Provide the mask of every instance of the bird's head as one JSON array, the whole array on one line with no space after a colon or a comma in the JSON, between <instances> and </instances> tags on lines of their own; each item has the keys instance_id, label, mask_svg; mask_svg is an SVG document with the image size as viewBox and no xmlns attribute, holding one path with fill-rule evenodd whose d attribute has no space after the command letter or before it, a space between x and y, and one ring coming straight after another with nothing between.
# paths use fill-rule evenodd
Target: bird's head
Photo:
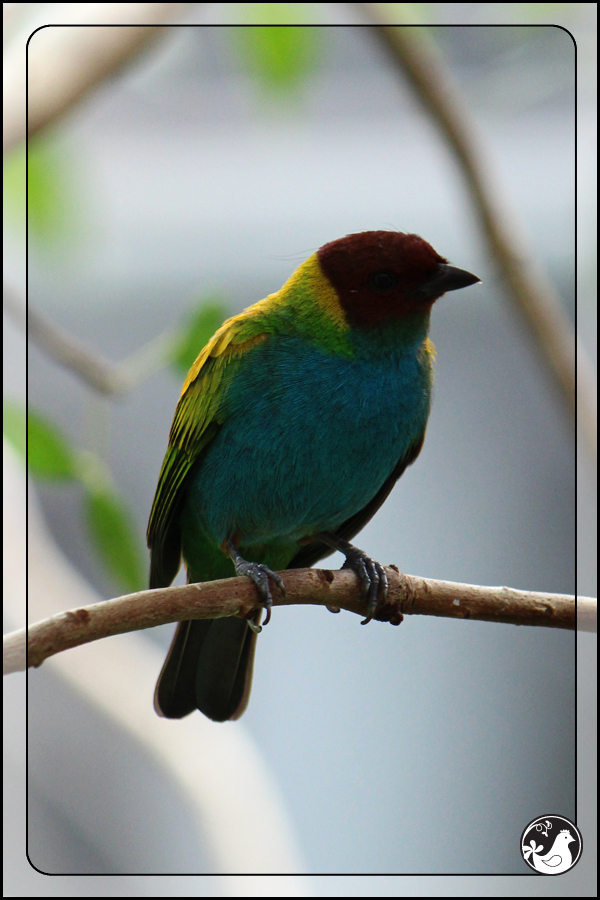
<instances>
[{"instance_id":1,"label":"bird's head","mask_svg":"<svg viewBox=\"0 0 600 900\"><path fill-rule=\"evenodd\" d=\"M567 828L563 830L562 829L557 837L562 838L563 842L567 843L567 844L575 840Z\"/></svg>"},{"instance_id":2,"label":"bird's head","mask_svg":"<svg viewBox=\"0 0 600 900\"><path fill-rule=\"evenodd\" d=\"M340 304L351 326L368 327L387 321L421 313L427 316L433 303L444 293L477 283L481 280L471 273L452 266L418 235L384 231L373 231L349 235L326 244L318 251L317 256L322 270L338 295Z\"/></svg>"}]
</instances>

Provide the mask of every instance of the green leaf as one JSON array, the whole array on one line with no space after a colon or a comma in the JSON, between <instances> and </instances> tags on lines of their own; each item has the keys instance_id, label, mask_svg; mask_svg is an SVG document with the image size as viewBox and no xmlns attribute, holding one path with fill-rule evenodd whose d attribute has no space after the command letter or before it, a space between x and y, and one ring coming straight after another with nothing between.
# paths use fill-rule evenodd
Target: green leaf
<instances>
[{"instance_id":1,"label":"green leaf","mask_svg":"<svg viewBox=\"0 0 600 900\"><path fill-rule=\"evenodd\" d=\"M25 408L9 400L3 399L3 435L12 445L25 462L26 455L26 413Z\"/></svg>"},{"instance_id":2,"label":"green leaf","mask_svg":"<svg viewBox=\"0 0 600 900\"><path fill-rule=\"evenodd\" d=\"M26 171L26 160L25 145L21 146L8 156L3 166L4 209L18 228L24 227L26 210L28 210L28 221L29 235L46 247L61 241L66 244L65 238L69 237L69 243L83 234L73 189L73 174L75 167L72 160L66 159L64 150L45 137L40 137L29 142L28 167Z\"/></svg>"},{"instance_id":3,"label":"green leaf","mask_svg":"<svg viewBox=\"0 0 600 900\"><path fill-rule=\"evenodd\" d=\"M322 35L319 27L288 23L304 23L308 18L307 4L252 3L242 4L240 12L246 22L259 24L230 29L230 33L234 36L243 61L252 74L259 79L266 88L289 91L299 86L314 69L318 58Z\"/></svg>"},{"instance_id":4,"label":"green leaf","mask_svg":"<svg viewBox=\"0 0 600 900\"><path fill-rule=\"evenodd\" d=\"M112 576L129 592L141 591L145 586L141 553L128 512L120 499L108 490L94 492L88 492L86 500L86 510L88 525L97 550Z\"/></svg>"},{"instance_id":5,"label":"green leaf","mask_svg":"<svg viewBox=\"0 0 600 900\"><path fill-rule=\"evenodd\" d=\"M227 311L222 303L216 299L211 302L204 303L192 313L182 329L182 339L173 352L171 363L178 373L186 374L202 349L215 332L221 325L227 316Z\"/></svg>"},{"instance_id":6,"label":"green leaf","mask_svg":"<svg viewBox=\"0 0 600 900\"><path fill-rule=\"evenodd\" d=\"M143 561L141 550L125 506L112 488L110 474L100 459L93 454L72 450L65 439L53 425L37 413L30 410L27 415L24 407L5 399L3 403L3 434L24 459L27 453L29 470L34 477L59 480L78 479L85 489L87 518L92 538L101 557L112 576L129 592L144 589Z\"/></svg>"},{"instance_id":7,"label":"green leaf","mask_svg":"<svg viewBox=\"0 0 600 900\"><path fill-rule=\"evenodd\" d=\"M54 425L38 413L29 410L26 417L25 407L4 399L3 408L3 433L21 456L26 457L30 473L33 477L44 479L68 480L77 477L77 458L75 453L69 446L65 438Z\"/></svg>"},{"instance_id":8,"label":"green leaf","mask_svg":"<svg viewBox=\"0 0 600 900\"><path fill-rule=\"evenodd\" d=\"M26 176L25 147L21 146L8 155L3 162L3 209L8 223L24 234L26 219Z\"/></svg>"},{"instance_id":9,"label":"green leaf","mask_svg":"<svg viewBox=\"0 0 600 900\"><path fill-rule=\"evenodd\" d=\"M33 477L62 480L71 479L77 477L77 463L76 454L72 451L64 437L55 426L39 414L29 409L27 419L27 459L29 469Z\"/></svg>"}]
</instances>

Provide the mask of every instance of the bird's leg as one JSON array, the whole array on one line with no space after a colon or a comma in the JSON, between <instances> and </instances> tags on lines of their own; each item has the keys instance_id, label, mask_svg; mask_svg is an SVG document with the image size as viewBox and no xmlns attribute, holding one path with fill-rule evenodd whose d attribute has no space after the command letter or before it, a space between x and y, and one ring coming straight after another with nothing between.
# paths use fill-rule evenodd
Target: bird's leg
<instances>
[{"instance_id":1,"label":"bird's leg","mask_svg":"<svg viewBox=\"0 0 600 900\"><path fill-rule=\"evenodd\" d=\"M364 591L368 598L368 616L360 624L366 624L371 621L376 611L378 603L378 594L380 590L383 601L387 596L389 584L384 566L371 558L363 551L341 538L327 532L315 535L315 537L332 548L340 551L345 555L346 560L342 568L350 568L354 570L361 580Z\"/></svg>"},{"instance_id":2,"label":"bird's leg","mask_svg":"<svg viewBox=\"0 0 600 900\"><path fill-rule=\"evenodd\" d=\"M225 544L225 550L233 562L237 576L248 576L257 587L262 603L267 609L264 625L268 624L271 618L272 598L269 582L270 577L283 597L285 593L285 588L282 580L278 574L274 572L265 565L244 560L239 553L232 539L228 539ZM250 628L257 633L261 631L261 626L257 623L248 622Z\"/></svg>"}]
</instances>

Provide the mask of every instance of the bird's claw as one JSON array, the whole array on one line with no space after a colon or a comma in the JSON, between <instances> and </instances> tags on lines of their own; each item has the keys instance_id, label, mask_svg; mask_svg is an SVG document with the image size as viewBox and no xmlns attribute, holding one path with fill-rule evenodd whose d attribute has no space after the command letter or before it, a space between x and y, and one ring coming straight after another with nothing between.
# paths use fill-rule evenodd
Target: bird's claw
<instances>
[{"instance_id":1,"label":"bird's claw","mask_svg":"<svg viewBox=\"0 0 600 900\"><path fill-rule=\"evenodd\" d=\"M247 576L253 581L257 588L263 605L266 609L266 616L263 626L269 623L271 616L271 610L273 602L269 580L271 578L278 590L281 596L285 596L285 586L280 576L263 564L244 561L239 557L235 564L236 574L240 576ZM260 625L249 623L250 627L258 633L261 629Z\"/></svg>"},{"instance_id":2,"label":"bird's claw","mask_svg":"<svg viewBox=\"0 0 600 900\"><path fill-rule=\"evenodd\" d=\"M388 578L384 566L371 558L363 551L355 547L343 551L347 557L342 568L351 568L361 579L363 589L368 599L368 615L360 624L368 624L372 619L377 609L379 592L381 595L381 599L385 600L387 596L389 587Z\"/></svg>"}]
</instances>

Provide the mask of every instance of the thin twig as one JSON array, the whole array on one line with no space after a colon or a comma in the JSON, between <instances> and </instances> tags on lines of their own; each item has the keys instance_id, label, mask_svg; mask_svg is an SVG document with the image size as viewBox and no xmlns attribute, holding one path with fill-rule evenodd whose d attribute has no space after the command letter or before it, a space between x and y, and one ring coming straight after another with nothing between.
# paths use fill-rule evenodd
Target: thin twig
<instances>
[{"instance_id":1,"label":"thin twig","mask_svg":"<svg viewBox=\"0 0 600 900\"><path fill-rule=\"evenodd\" d=\"M165 332L137 350L126 360L120 363L113 363L103 357L91 346L79 340L58 326L29 304L26 317L24 302L20 302L14 293L4 285L3 294L3 306L17 324L27 331L28 337L38 345L49 357L77 374L88 386L105 395L119 395L131 390L167 364L181 338L181 333L176 329Z\"/></svg>"},{"instance_id":2,"label":"thin twig","mask_svg":"<svg viewBox=\"0 0 600 900\"><path fill-rule=\"evenodd\" d=\"M249 617L256 605L256 588L246 577L139 592L78 609L67 611L35 623L28 629L28 665L37 667L47 658L64 650L109 636L188 619L215 618L234 615ZM595 630L596 601L590 598L578 598L568 595L521 591L503 587L485 587L440 581L402 574L393 566L386 569L389 580L389 596L374 618L399 625L404 615L426 615L568 629L574 629L576 623L581 630ZM352 571L304 569L280 572L285 585L285 596L274 599L275 606L302 604L326 606L335 611L343 609L365 617L367 608L358 577ZM25 669L26 630L4 636L4 674Z\"/></svg>"},{"instance_id":3,"label":"thin twig","mask_svg":"<svg viewBox=\"0 0 600 900\"><path fill-rule=\"evenodd\" d=\"M494 189L499 180L494 175L479 137L476 123L435 46L421 27L392 25L382 7L387 4L358 3L368 19L379 26L374 31L397 67L401 69L444 136L461 169L492 253L509 289L509 296L524 319L547 368L551 373L570 409L577 412L582 435L595 461L597 444L596 383L594 366L581 343L577 343L574 330L551 283L533 258L518 222Z\"/></svg>"},{"instance_id":4,"label":"thin twig","mask_svg":"<svg viewBox=\"0 0 600 900\"><path fill-rule=\"evenodd\" d=\"M29 137L57 119L91 90L135 56L145 44L157 39L161 33L160 24L166 24L190 5L182 3L70 3L66 4L51 4L35 22L44 27L33 34L29 43L28 116L28 131ZM25 104L26 100L26 59L27 31L20 31L12 36L4 50L3 105L3 148L4 154L26 138Z\"/></svg>"}]
</instances>

